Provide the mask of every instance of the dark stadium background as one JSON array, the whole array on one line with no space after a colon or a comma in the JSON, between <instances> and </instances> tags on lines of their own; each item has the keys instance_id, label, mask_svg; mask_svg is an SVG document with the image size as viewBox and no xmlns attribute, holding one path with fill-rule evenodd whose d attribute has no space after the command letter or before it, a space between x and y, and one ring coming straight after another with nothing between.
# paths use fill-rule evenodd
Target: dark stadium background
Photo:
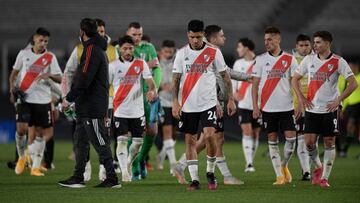
<instances>
[{"instance_id":1,"label":"dark stadium background","mask_svg":"<svg viewBox=\"0 0 360 203\"><path fill-rule=\"evenodd\" d=\"M195 18L203 20L207 24L219 24L223 29L227 38L225 46L222 50L226 59L227 64L231 67L236 58L235 48L240 37L248 37L253 39L257 45L255 50L257 54L264 52L263 39L263 31L266 26L271 25L279 27L282 33L282 49L289 51L294 47L296 34L302 33L310 35L316 30L329 30L334 36L333 51L349 61L358 61L360 57L360 1L354 0L228 0L221 1L207 0L192 1L188 0L177 1L164 0L148 1L142 0L132 1L128 0L114 1L106 0L98 1L94 0L80 1L69 0L55 1L36 0L32 1L23 0L1 1L0 11L1 15L0 22L0 61L1 65L0 78L0 143L10 141L14 135L8 132L14 131L14 122L15 116L13 106L9 103L8 86L8 78L17 54L19 50L26 46L28 39L38 26L42 26L50 30L51 36L48 49L56 54L62 70L73 48L78 42L79 22L83 17L102 18L106 23L107 32L113 40L117 40L119 36L123 35L129 22L138 21L142 24L145 34L149 36L152 42L158 48L162 40L167 39L175 40L179 49L186 43L186 28L188 21ZM236 117L226 120L226 136L230 139L240 139L240 130L237 125ZM57 122L55 136L59 138L70 139L70 125L63 119Z\"/></svg>"}]
</instances>

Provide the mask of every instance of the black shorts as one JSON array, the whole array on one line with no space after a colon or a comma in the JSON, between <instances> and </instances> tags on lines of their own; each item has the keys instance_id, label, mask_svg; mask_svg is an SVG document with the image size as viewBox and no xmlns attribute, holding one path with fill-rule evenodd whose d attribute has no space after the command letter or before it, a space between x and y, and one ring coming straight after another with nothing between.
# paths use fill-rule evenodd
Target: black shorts
<instances>
[{"instance_id":1,"label":"black shorts","mask_svg":"<svg viewBox=\"0 0 360 203\"><path fill-rule=\"evenodd\" d=\"M16 105L16 122L21 122L28 123L29 126L33 126L37 127L48 128L52 126L53 124L53 116L51 107L51 103L45 104L22 103L21 103Z\"/></svg>"},{"instance_id":2,"label":"black shorts","mask_svg":"<svg viewBox=\"0 0 360 203\"><path fill-rule=\"evenodd\" d=\"M145 116L141 116L143 117L135 118L124 118L114 117L114 124L115 128L114 131L116 138L117 136L126 135L130 132L132 137L142 137L144 133L145 129Z\"/></svg>"},{"instance_id":3,"label":"black shorts","mask_svg":"<svg viewBox=\"0 0 360 203\"><path fill-rule=\"evenodd\" d=\"M213 127L216 129L218 125L217 123L216 108L215 106L207 110L200 112L192 112L188 113L186 112L182 112L181 118L178 125L181 132L186 133L192 134L196 134L198 130L199 124L200 124L202 128L209 127Z\"/></svg>"},{"instance_id":4,"label":"black shorts","mask_svg":"<svg viewBox=\"0 0 360 203\"><path fill-rule=\"evenodd\" d=\"M266 133L271 133L280 131L284 132L285 131L295 131L295 119L293 110L289 111L283 112L262 112L263 126L264 129Z\"/></svg>"},{"instance_id":5,"label":"black shorts","mask_svg":"<svg viewBox=\"0 0 360 203\"><path fill-rule=\"evenodd\" d=\"M238 109L238 113L239 125L244 124L249 124L249 122L252 126L252 128L257 128L261 127L262 122L262 118L254 119L252 115L254 111L246 109L240 109L242 108Z\"/></svg>"},{"instance_id":6,"label":"black shorts","mask_svg":"<svg viewBox=\"0 0 360 203\"><path fill-rule=\"evenodd\" d=\"M334 136L338 135L339 133L338 128L338 124L337 111L328 113L321 114L308 112L306 110L305 115L305 128L304 133L319 134L325 137Z\"/></svg>"},{"instance_id":7,"label":"black shorts","mask_svg":"<svg viewBox=\"0 0 360 203\"><path fill-rule=\"evenodd\" d=\"M297 120L296 121L296 130L297 134L303 134L305 129L305 118L306 117L302 116Z\"/></svg>"},{"instance_id":8,"label":"black shorts","mask_svg":"<svg viewBox=\"0 0 360 203\"><path fill-rule=\"evenodd\" d=\"M172 108L170 107L163 107L164 113L161 117L160 119L160 123L163 125L171 125L176 126L177 124L177 120L172 115Z\"/></svg>"},{"instance_id":9,"label":"black shorts","mask_svg":"<svg viewBox=\"0 0 360 203\"><path fill-rule=\"evenodd\" d=\"M359 123L360 121L360 103L357 103L359 104L349 105L347 106L345 110L346 115L349 119L350 120L351 120L356 123Z\"/></svg>"}]
</instances>

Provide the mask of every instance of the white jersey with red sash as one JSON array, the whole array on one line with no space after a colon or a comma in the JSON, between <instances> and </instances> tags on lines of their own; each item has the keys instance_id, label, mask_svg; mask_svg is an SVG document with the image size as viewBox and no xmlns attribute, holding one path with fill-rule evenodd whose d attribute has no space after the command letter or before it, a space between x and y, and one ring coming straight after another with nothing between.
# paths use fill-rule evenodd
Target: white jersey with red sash
<instances>
[{"instance_id":1,"label":"white jersey with red sash","mask_svg":"<svg viewBox=\"0 0 360 203\"><path fill-rule=\"evenodd\" d=\"M190 48L190 45L187 45L178 51L174 62L173 73L181 73L182 75L180 86L180 91L179 100L181 104L183 112L201 112L213 107L216 106L217 101L216 84L216 80L215 71L220 72L225 71L227 67L222 54L220 50L204 43L204 47L200 50L194 50Z\"/></svg>"},{"instance_id":2,"label":"white jersey with red sash","mask_svg":"<svg viewBox=\"0 0 360 203\"><path fill-rule=\"evenodd\" d=\"M20 88L26 95L25 101L29 103L40 104L46 104L51 102L51 86L47 80L39 79L39 76L45 73L56 74L62 75L62 72L57 61L56 57L53 53L46 51L41 54L35 54L30 47L20 51L16 59L13 69L18 70L19 74L16 82L16 86Z\"/></svg>"},{"instance_id":3,"label":"white jersey with red sash","mask_svg":"<svg viewBox=\"0 0 360 203\"><path fill-rule=\"evenodd\" d=\"M127 61L115 60L109 64L109 82L113 85L114 89L114 95L113 104L114 116L122 118L138 118L144 115L144 111L143 92L141 82L142 78L147 79L153 78L148 66L144 60L140 59L133 59L131 62Z\"/></svg>"},{"instance_id":4,"label":"white jersey with red sash","mask_svg":"<svg viewBox=\"0 0 360 203\"><path fill-rule=\"evenodd\" d=\"M251 83L243 81L236 81L234 82L236 85L234 89L238 95L241 100L239 101L238 102L238 107L242 109L244 109L253 110L252 99L251 87L252 87ZM246 75L251 75L253 71L254 64L254 60L248 61L244 59L239 59L234 63L233 68L234 70L240 72L248 74Z\"/></svg>"},{"instance_id":5,"label":"white jersey with red sash","mask_svg":"<svg viewBox=\"0 0 360 203\"><path fill-rule=\"evenodd\" d=\"M291 85L290 80L294 72L297 67L297 63L295 58L291 55L285 52L281 51L279 55L275 57L267 52L257 57L256 61L254 66L252 76L260 78L260 83L259 87L260 97L261 110L267 112L283 112L293 110L293 104L291 90Z\"/></svg>"},{"instance_id":6,"label":"white jersey with red sash","mask_svg":"<svg viewBox=\"0 0 360 203\"><path fill-rule=\"evenodd\" d=\"M347 62L341 57L337 55L333 54L325 60L320 60L317 54L312 54L305 57L300 64L296 72L301 75L308 78L308 90L307 99L313 103L314 107L311 109L307 109L305 110L314 113L328 113L326 106L330 103L336 100L339 95L339 91L337 86L338 82L339 75L343 75L345 79L349 77L349 76L354 75L349 66Z\"/></svg>"}]
</instances>

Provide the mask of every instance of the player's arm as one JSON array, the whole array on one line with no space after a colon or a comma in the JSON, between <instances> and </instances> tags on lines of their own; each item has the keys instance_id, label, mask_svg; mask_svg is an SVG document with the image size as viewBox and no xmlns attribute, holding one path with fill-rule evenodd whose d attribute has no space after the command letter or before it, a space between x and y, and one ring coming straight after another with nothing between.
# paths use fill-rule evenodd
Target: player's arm
<instances>
[{"instance_id":1,"label":"player's arm","mask_svg":"<svg viewBox=\"0 0 360 203\"><path fill-rule=\"evenodd\" d=\"M313 106L312 102L308 101L303 94L301 90L301 85L300 81L303 76L296 72L295 73L292 78L291 81L292 86L295 92L296 96L298 100L298 106L295 108L297 108L295 112L295 117L298 118L301 116L302 109L305 107L305 108L312 109L313 107Z\"/></svg>"},{"instance_id":2,"label":"player's arm","mask_svg":"<svg viewBox=\"0 0 360 203\"><path fill-rule=\"evenodd\" d=\"M16 78L18 77L19 71L20 70L13 69L10 75L9 80L9 88L10 98L10 102L13 103L15 102L15 97L14 99L13 91L15 84Z\"/></svg>"},{"instance_id":3,"label":"player's arm","mask_svg":"<svg viewBox=\"0 0 360 203\"><path fill-rule=\"evenodd\" d=\"M145 79L145 81L149 88L146 94L147 101L151 102L155 100L157 96L155 84L153 79L151 78L147 78L149 79Z\"/></svg>"},{"instance_id":4,"label":"player's arm","mask_svg":"<svg viewBox=\"0 0 360 203\"><path fill-rule=\"evenodd\" d=\"M331 112L335 111L339 106L343 100L349 96L358 86L357 82L353 74L347 78L346 79L347 83L348 81L348 85L338 98L332 103L331 102L328 106L327 104L327 110Z\"/></svg>"},{"instance_id":5,"label":"player's arm","mask_svg":"<svg viewBox=\"0 0 360 203\"><path fill-rule=\"evenodd\" d=\"M231 79L238 81L249 81L251 80L251 76L250 76L247 74L242 72L236 71L230 68L227 69L230 75Z\"/></svg>"},{"instance_id":6,"label":"player's arm","mask_svg":"<svg viewBox=\"0 0 360 203\"><path fill-rule=\"evenodd\" d=\"M175 73L174 71L173 75L172 90L173 98L173 102L172 113L175 118L180 119L181 111L181 107L179 103L178 98L180 86L180 82L182 74L183 73Z\"/></svg>"},{"instance_id":7,"label":"player's arm","mask_svg":"<svg viewBox=\"0 0 360 203\"><path fill-rule=\"evenodd\" d=\"M77 47L75 47L70 56L66 64L64 72L61 83L62 95L64 97L66 96L69 91L72 84L73 79L76 69L78 65L77 52Z\"/></svg>"},{"instance_id":8,"label":"player's arm","mask_svg":"<svg viewBox=\"0 0 360 203\"><path fill-rule=\"evenodd\" d=\"M229 72L226 70L220 72L219 73L223 79L225 86L226 91L229 96L227 106L228 115L231 116L236 113L236 106L234 100L232 87L232 83L231 81Z\"/></svg>"},{"instance_id":9,"label":"player's arm","mask_svg":"<svg viewBox=\"0 0 360 203\"><path fill-rule=\"evenodd\" d=\"M260 110L258 104L258 96L260 80L260 77L252 77L252 94L253 110L253 118L256 119L260 117L261 115Z\"/></svg>"}]
</instances>

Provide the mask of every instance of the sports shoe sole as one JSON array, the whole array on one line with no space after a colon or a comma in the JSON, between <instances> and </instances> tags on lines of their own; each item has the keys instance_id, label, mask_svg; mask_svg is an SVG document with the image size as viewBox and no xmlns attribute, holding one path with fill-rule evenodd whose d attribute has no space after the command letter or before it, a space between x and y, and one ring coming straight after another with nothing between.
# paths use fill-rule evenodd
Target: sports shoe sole
<instances>
[{"instance_id":1,"label":"sports shoe sole","mask_svg":"<svg viewBox=\"0 0 360 203\"><path fill-rule=\"evenodd\" d=\"M67 185L69 184L58 183L59 185L63 187L74 188L82 188L87 187L85 185L81 184L75 184Z\"/></svg>"}]
</instances>

